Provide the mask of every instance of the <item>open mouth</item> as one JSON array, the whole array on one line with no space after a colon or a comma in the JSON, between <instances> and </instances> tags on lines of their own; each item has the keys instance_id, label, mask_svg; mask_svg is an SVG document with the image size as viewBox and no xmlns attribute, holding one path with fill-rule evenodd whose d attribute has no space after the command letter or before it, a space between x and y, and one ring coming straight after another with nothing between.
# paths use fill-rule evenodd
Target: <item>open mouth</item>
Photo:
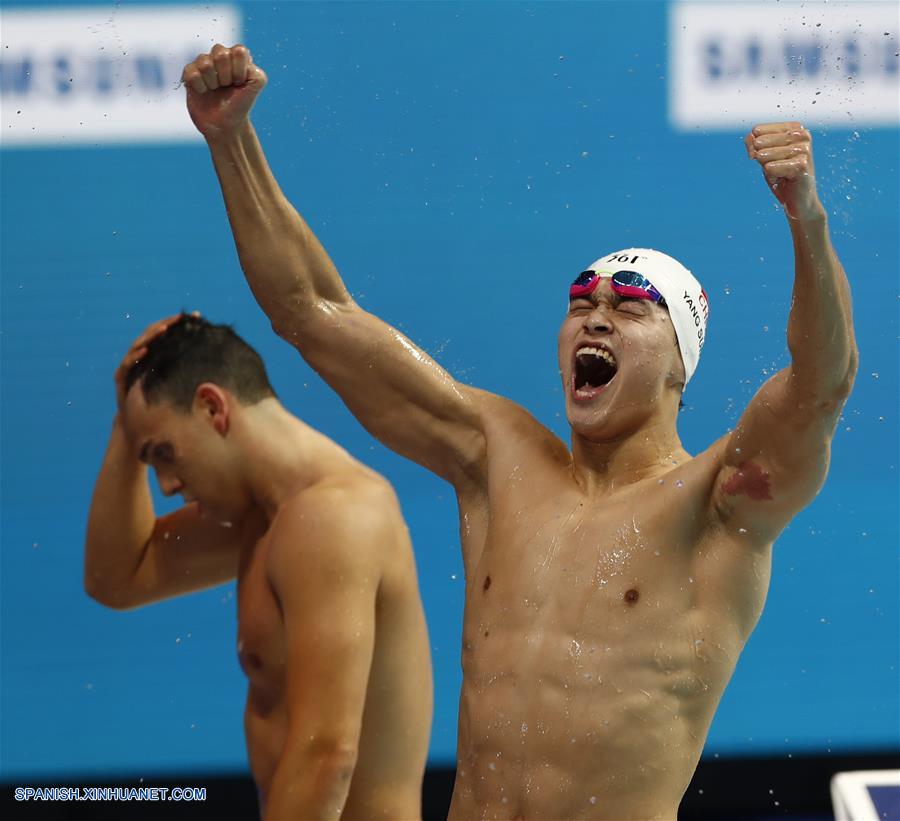
<instances>
[{"instance_id":1,"label":"open mouth","mask_svg":"<svg viewBox=\"0 0 900 821\"><path fill-rule=\"evenodd\" d=\"M583 346L576 351L573 381L573 392L576 399L586 400L592 398L602 391L615 376L618 366L611 352L604 348L591 346Z\"/></svg>"}]
</instances>

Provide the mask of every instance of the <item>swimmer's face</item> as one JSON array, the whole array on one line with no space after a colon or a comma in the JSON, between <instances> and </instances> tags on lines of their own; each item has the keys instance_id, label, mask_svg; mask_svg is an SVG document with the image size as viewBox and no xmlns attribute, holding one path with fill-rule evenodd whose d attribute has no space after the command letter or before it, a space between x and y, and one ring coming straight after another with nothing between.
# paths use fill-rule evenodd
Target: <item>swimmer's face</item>
<instances>
[{"instance_id":1,"label":"swimmer's face","mask_svg":"<svg viewBox=\"0 0 900 821\"><path fill-rule=\"evenodd\" d=\"M684 382L684 370L673 326L666 308L646 299L624 297L614 292L608 279L602 279L591 293L571 300L568 312L561 326L558 342L558 359L566 396L567 417L574 431L589 438L599 435L606 439L634 430L644 424L669 401L678 402Z\"/></svg>"},{"instance_id":2,"label":"swimmer's face","mask_svg":"<svg viewBox=\"0 0 900 821\"><path fill-rule=\"evenodd\" d=\"M201 386L190 411L186 413L164 400L148 404L139 385L132 388L127 395L123 415L124 424L137 458L154 469L161 492L167 496L181 495L187 502L198 502L201 510L223 521L235 518L247 507L234 457L222 432L222 408L218 403L228 399L218 388L216 397L202 396L205 385Z\"/></svg>"}]
</instances>

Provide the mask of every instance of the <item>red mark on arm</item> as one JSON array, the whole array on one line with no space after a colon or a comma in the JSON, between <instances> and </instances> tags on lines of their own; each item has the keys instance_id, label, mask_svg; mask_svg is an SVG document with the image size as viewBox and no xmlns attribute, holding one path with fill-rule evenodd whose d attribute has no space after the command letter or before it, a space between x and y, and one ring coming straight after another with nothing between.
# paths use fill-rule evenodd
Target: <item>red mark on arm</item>
<instances>
[{"instance_id":1,"label":"red mark on arm","mask_svg":"<svg viewBox=\"0 0 900 821\"><path fill-rule=\"evenodd\" d=\"M772 500L769 480L771 475L766 472L757 464L748 461L739 464L735 473L723 484L723 491L729 496L744 495L753 500Z\"/></svg>"}]
</instances>

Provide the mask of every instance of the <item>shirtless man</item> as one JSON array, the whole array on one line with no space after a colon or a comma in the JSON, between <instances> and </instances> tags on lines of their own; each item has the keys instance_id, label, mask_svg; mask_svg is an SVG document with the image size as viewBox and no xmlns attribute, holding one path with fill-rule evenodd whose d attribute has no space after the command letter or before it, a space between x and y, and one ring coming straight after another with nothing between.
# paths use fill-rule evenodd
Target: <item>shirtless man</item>
<instances>
[{"instance_id":1,"label":"shirtless man","mask_svg":"<svg viewBox=\"0 0 900 821\"><path fill-rule=\"evenodd\" d=\"M762 386L734 429L695 457L685 452L675 431L679 400L698 358L706 323L705 296L689 272L668 256L638 248L606 255L575 281L559 336L558 353L572 435L571 450L519 405L459 383L401 334L355 304L324 249L284 196L270 172L248 115L267 78L243 47L217 47L185 68L189 112L210 146L246 278L276 332L299 349L376 438L451 482L457 494L466 582L457 776L451 818L674 819L703 747L716 706L762 609L769 579L773 541L796 513L814 498L826 475L830 441L856 371L848 283L829 241L826 214L816 195L809 134L796 122L756 126L745 141L787 214L796 250L795 292L787 335L793 363ZM509 292L509 301L529 298L522 289Z\"/></svg>"},{"instance_id":2,"label":"shirtless man","mask_svg":"<svg viewBox=\"0 0 900 821\"><path fill-rule=\"evenodd\" d=\"M291 414L276 399L259 356L227 326L215 326L196 316L175 316L152 325L133 344L115 374L118 411L90 510L86 541L85 589L96 601L123 610L238 579L238 655L249 682L244 721L250 766L259 791L262 817L268 821L319 819L412 819L420 816L421 787L430 732L432 692L429 646L409 537L392 489L387 482ZM184 496L185 507L158 519L154 513L145 464L153 468L163 494Z\"/></svg>"}]
</instances>

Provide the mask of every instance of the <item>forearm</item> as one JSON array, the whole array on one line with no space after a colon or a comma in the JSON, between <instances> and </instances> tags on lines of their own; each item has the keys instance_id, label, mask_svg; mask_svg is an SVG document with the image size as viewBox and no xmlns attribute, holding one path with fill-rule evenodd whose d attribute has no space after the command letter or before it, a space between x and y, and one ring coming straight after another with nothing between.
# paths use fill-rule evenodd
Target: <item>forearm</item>
<instances>
[{"instance_id":1,"label":"forearm","mask_svg":"<svg viewBox=\"0 0 900 821\"><path fill-rule=\"evenodd\" d=\"M114 423L109 445L95 486L88 518L85 553L84 581L85 589L92 598L114 607L125 604L124 594L143 556L153 532L156 519L145 468L132 453L118 416Z\"/></svg>"},{"instance_id":2,"label":"forearm","mask_svg":"<svg viewBox=\"0 0 900 821\"><path fill-rule=\"evenodd\" d=\"M310 754L285 754L280 761L268 792L264 814L264 821L287 821L292 818L313 821L328 821L340 819L349 791L355 764L355 755L327 754Z\"/></svg>"},{"instance_id":3,"label":"forearm","mask_svg":"<svg viewBox=\"0 0 900 821\"><path fill-rule=\"evenodd\" d=\"M852 319L852 306L849 283L830 241L826 213L822 210L814 215L790 221L795 257L795 282L787 335L792 358L791 371L792 384L801 394L814 400L829 401L846 397L852 385L858 358Z\"/></svg>"},{"instance_id":4,"label":"forearm","mask_svg":"<svg viewBox=\"0 0 900 821\"><path fill-rule=\"evenodd\" d=\"M322 246L304 221L284 195L270 169L252 124L248 121L231 133L207 138L213 161L223 194L240 261L253 294L278 331L294 333L303 317L323 303L345 303L351 299L335 267Z\"/></svg>"}]
</instances>

